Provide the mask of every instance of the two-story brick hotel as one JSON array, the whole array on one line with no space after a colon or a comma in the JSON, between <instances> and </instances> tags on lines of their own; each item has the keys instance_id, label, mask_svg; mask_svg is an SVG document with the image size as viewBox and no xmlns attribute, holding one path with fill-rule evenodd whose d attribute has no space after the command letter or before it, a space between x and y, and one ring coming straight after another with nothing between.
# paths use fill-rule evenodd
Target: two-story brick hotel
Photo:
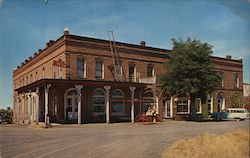
<instances>
[{"instance_id":1,"label":"two-story brick hotel","mask_svg":"<svg viewBox=\"0 0 250 158\"><path fill-rule=\"evenodd\" d=\"M149 106L154 105L159 118L166 118L179 119L190 114L190 105L188 96L169 96L164 94L157 79L160 75L164 73L164 62L168 61L171 50L149 47L143 41L138 45L119 42L115 42L115 52L119 52L119 56L116 55L114 60L114 54L111 50L112 45L109 40L96 39L92 38L73 35L70 34L68 29L65 29L63 35L55 41L49 41L44 49L40 49L15 69L13 73L14 105L14 120L20 123L44 122L71 122L80 124L94 122L113 122L119 120L125 120L134 122L138 116L146 112ZM215 68L222 73L223 77L221 87L212 94L208 96L208 108L210 113L223 110L230 105L229 96L233 93L239 93L241 97L243 92L242 73L242 59L234 60L229 55L225 58L211 57ZM116 80L114 72L114 66L115 62L119 61L120 67L120 80ZM196 110L197 114L201 113L202 108L197 97Z\"/></svg>"}]
</instances>

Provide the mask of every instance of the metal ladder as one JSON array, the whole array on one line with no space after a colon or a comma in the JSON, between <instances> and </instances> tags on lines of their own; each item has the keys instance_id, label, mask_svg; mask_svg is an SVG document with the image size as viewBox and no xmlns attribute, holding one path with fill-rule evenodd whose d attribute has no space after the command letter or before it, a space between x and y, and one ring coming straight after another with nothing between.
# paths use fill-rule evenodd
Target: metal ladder
<instances>
[{"instance_id":1,"label":"metal ladder","mask_svg":"<svg viewBox=\"0 0 250 158\"><path fill-rule=\"evenodd\" d=\"M122 81L122 73L121 66L119 58L119 54L117 50L116 41L115 43L114 35L113 31L108 31L109 41L112 57L113 61L113 65L114 73L115 81L119 81L118 82Z\"/></svg>"}]
</instances>

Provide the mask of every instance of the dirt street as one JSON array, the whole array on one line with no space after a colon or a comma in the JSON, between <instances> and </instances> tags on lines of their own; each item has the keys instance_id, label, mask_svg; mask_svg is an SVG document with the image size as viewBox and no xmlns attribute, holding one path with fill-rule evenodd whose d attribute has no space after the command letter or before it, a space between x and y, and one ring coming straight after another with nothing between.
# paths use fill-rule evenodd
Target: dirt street
<instances>
[{"instance_id":1,"label":"dirt street","mask_svg":"<svg viewBox=\"0 0 250 158\"><path fill-rule=\"evenodd\" d=\"M239 128L244 128L249 130L249 120L244 121L234 121L212 122L196 122L174 121L169 121L153 125L133 124L128 123L108 124L91 124L59 126L47 129L33 128L21 125L0 125L0 132L1 154L1 158L52 158L50 157L63 158L77 157L88 158L126 158L130 157L141 158L158 158L163 150L171 143L179 139L194 137L205 132L210 132L218 134L221 134L232 131Z\"/></svg>"}]
</instances>

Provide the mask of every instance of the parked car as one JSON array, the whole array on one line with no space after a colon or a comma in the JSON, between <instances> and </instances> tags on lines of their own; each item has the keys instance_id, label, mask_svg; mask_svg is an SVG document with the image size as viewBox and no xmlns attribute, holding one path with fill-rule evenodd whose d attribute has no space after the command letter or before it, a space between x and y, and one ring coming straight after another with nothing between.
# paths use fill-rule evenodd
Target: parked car
<instances>
[{"instance_id":1,"label":"parked car","mask_svg":"<svg viewBox=\"0 0 250 158\"><path fill-rule=\"evenodd\" d=\"M211 118L212 116L213 120L244 120L249 118L250 116L249 112L246 109L242 108L230 108L226 109L220 112L216 112L212 113Z\"/></svg>"},{"instance_id":2,"label":"parked car","mask_svg":"<svg viewBox=\"0 0 250 158\"><path fill-rule=\"evenodd\" d=\"M228 120L228 113L224 111L220 111L222 112L215 112L211 114L211 117L214 118L212 119L217 121L224 120Z\"/></svg>"},{"instance_id":3,"label":"parked car","mask_svg":"<svg viewBox=\"0 0 250 158\"><path fill-rule=\"evenodd\" d=\"M249 110L247 110L243 108L228 108L229 109L226 109L227 114L228 112L228 119L231 119L244 120L250 117L248 116L250 115L248 111Z\"/></svg>"},{"instance_id":4,"label":"parked car","mask_svg":"<svg viewBox=\"0 0 250 158\"><path fill-rule=\"evenodd\" d=\"M2 117L0 115L0 125L2 122Z\"/></svg>"}]
</instances>

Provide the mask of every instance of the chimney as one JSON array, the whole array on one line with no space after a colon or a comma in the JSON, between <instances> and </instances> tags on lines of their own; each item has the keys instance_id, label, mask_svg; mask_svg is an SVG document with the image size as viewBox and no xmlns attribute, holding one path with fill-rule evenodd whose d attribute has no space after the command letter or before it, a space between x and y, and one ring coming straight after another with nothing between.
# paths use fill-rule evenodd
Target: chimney
<instances>
[{"instance_id":1,"label":"chimney","mask_svg":"<svg viewBox=\"0 0 250 158\"><path fill-rule=\"evenodd\" d=\"M140 41L140 46L146 46L146 42L144 41Z\"/></svg>"},{"instance_id":2,"label":"chimney","mask_svg":"<svg viewBox=\"0 0 250 158\"><path fill-rule=\"evenodd\" d=\"M64 35L69 35L69 30L66 26L64 29Z\"/></svg>"},{"instance_id":3,"label":"chimney","mask_svg":"<svg viewBox=\"0 0 250 158\"><path fill-rule=\"evenodd\" d=\"M226 55L227 60L228 59L231 59L232 58L231 55Z\"/></svg>"}]
</instances>

